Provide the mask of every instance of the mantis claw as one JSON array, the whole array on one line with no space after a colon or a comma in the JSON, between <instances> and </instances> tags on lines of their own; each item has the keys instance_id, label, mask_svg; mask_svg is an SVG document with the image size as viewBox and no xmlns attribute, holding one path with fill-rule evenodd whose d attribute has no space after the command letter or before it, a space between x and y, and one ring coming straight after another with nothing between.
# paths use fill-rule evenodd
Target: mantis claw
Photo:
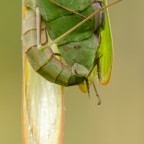
<instances>
[{"instance_id":1,"label":"mantis claw","mask_svg":"<svg viewBox=\"0 0 144 144\"><path fill-rule=\"evenodd\" d=\"M96 95L98 99L98 105L102 104L101 103L101 100L99 95L95 84L93 80L93 85Z\"/></svg>"}]
</instances>

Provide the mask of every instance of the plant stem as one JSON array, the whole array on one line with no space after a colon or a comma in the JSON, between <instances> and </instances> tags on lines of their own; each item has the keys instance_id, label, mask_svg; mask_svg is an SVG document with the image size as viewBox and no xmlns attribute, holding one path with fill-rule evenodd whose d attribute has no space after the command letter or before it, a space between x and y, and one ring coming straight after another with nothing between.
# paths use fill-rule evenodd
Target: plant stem
<instances>
[{"instance_id":1,"label":"plant stem","mask_svg":"<svg viewBox=\"0 0 144 144\"><path fill-rule=\"evenodd\" d=\"M63 91L61 86L54 84L51 83L46 80L39 75L33 70L23 52L23 82L22 113L22 128L23 144L62 144L63 140L63 136L64 116L64 108ZM24 1L22 7L23 14L22 21L24 20L24 16L26 13L26 9L24 13Z\"/></svg>"}]
</instances>

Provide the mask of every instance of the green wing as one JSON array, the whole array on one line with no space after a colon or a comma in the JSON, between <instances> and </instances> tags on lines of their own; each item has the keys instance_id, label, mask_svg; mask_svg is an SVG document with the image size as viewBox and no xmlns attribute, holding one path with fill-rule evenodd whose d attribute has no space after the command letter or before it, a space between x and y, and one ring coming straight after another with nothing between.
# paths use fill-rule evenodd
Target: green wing
<instances>
[{"instance_id":1,"label":"green wing","mask_svg":"<svg viewBox=\"0 0 144 144\"><path fill-rule=\"evenodd\" d=\"M106 85L109 82L111 73L112 65L113 50L112 47L113 47L112 44L112 39L110 25L108 13L108 11L106 8L105 13L105 18L104 27L100 29L101 40L100 45L97 52L98 63L97 68L98 72L98 76L99 80L102 85ZM104 0L104 5L106 5L106 0Z\"/></svg>"},{"instance_id":2,"label":"green wing","mask_svg":"<svg viewBox=\"0 0 144 144\"><path fill-rule=\"evenodd\" d=\"M105 13L105 20L103 28L100 29L101 41L98 50L96 54L96 56L98 59L98 63L94 69L93 70L91 74L88 79L89 80L89 84L91 84L96 74L99 80L100 84L105 85L107 85L110 79L112 67L113 51L113 49L112 38L110 25L108 11L106 8ZM87 92L87 89L86 84L84 81L83 83L79 85L79 87L83 92ZM104 5L106 5L107 4L106 0L103 1Z\"/></svg>"}]
</instances>

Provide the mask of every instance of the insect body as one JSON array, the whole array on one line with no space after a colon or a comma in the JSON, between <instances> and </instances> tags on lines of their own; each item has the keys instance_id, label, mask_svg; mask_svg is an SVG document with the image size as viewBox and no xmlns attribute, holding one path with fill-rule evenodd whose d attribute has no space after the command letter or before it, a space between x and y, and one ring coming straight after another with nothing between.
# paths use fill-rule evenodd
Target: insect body
<instances>
[{"instance_id":1,"label":"insect body","mask_svg":"<svg viewBox=\"0 0 144 144\"><path fill-rule=\"evenodd\" d=\"M92 74L95 67L101 84L105 84L109 81L111 69L112 54L112 45L108 17L106 12L104 23L104 15L101 10L95 17L87 19L88 20L76 29L71 31L67 36L63 36L57 43L60 54L66 63L67 64L62 63L59 59L56 58L56 55L48 45L48 33L52 40L56 39L60 37L66 33L82 21L87 17L106 4L105 2L86 0L81 0L77 1L73 0L70 1L66 0L25 0L25 4L28 10L23 30L23 41L26 55L30 63L34 69L36 71L45 78L51 82L65 86L78 85L84 81L88 81L88 77Z\"/></svg>"},{"instance_id":2,"label":"insect body","mask_svg":"<svg viewBox=\"0 0 144 144\"><path fill-rule=\"evenodd\" d=\"M99 45L100 40L100 36L98 30L102 22L103 16L103 12L100 12L93 18L86 22L78 28L72 32L66 37L61 40L57 43L60 53L62 57L70 67L72 67L74 73L79 76L87 78L93 69L96 64L97 59L96 55L97 49ZM38 0L38 5L40 8L40 12L42 16L46 23L48 31L52 40L53 40L62 35L67 31L73 27L84 19L82 16L75 14L71 13L71 12L66 10L59 6L55 5L52 1L44 0ZM96 10L102 7L100 2L91 3L91 1L85 0L86 1L80 0L77 3L73 0L69 2L66 0L62 1L56 1L58 2L63 6L72 10L78 12L85 17L89 16L92 13Z\"/></svg>"}]
</instances>

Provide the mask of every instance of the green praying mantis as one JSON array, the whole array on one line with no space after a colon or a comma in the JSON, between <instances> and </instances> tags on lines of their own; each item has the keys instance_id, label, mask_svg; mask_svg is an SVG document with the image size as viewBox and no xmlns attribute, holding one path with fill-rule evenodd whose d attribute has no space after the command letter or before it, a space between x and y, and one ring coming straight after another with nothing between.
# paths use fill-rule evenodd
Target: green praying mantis
<instances>
[{"instance_id":1,"label":"green praying mantis","mask_svg":"<svg viewBox=\"0 0 144 144\"><path fill-rule=\"evenodd\" d=\"M79 1L71 0L25 0L25 6L27 9L27 14L24 21L23 34L24 50L27 57L33 69L43 77L49 81L60 85L65 86L80 85L80 88L84 91L89 91L89 84L93 82L94 77L97 76L101 84L105 85L109 82L111 73L112 63L112 39L110 27L109 23L108 10L103 10L121 0L118 0L106 6L106 0L77 0ZM56 43L59 49L59 53L54 53L50 46L54 43ZM52 40L52 42L49 41L49 36ZM59 56L62 60L62 61L57 58Z\"/></svg>"}]
</instances>

